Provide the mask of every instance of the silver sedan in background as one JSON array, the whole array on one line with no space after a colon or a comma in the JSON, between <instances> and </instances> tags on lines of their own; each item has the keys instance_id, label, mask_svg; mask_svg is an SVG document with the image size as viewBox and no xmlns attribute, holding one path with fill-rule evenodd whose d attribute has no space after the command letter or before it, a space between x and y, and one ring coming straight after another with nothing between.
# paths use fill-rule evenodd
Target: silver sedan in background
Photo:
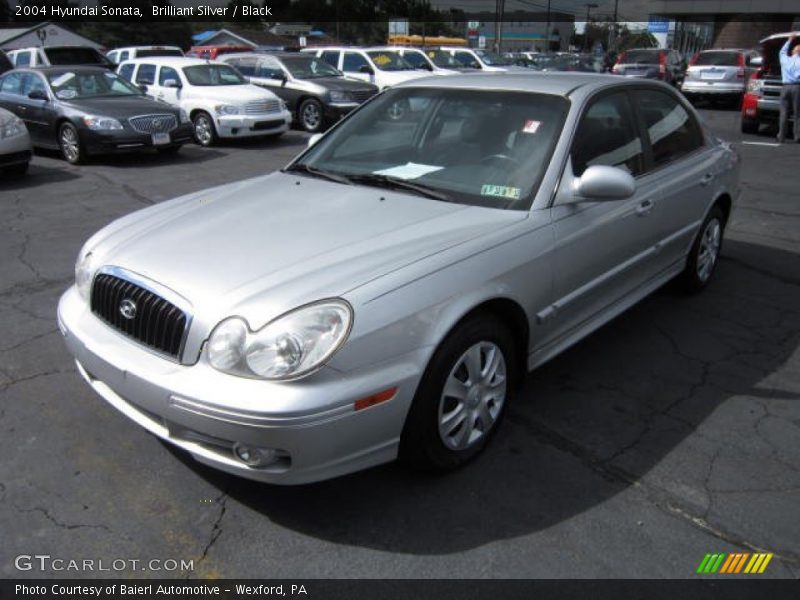
<instances>
[{"instance_id":1,"label":"silver sedan in background","mask_svg":"<svg viewBox=\"0 0 800 600\"><path fill-rule=\"evenodd\" d=\"M675 277L691 292L704 288L711 279L738 189L739 163L734 151L706 130L689 104L667 84L602 75L476 74L417 80L394 87L355 110L280 172L187 195L123 217L91 237L78 255L75 284L62 295L58 310L59 326L85 380L109 403L155 435L190 452L197 460L237 475L284 485L318 481L400 458L413 465L440 470L457 467L477 455L490 440L522 377Z\"/></svg>"},{"instance_id":2,"label":"silver sedan in background","mask_svg":"<svg viewBox=\"0 0 800 600\"><path fill-rule=\"evenodd\" d=\"M32 147L30 137L24 122L10 111L0 108L0 173L9 176L20 176L26 173L32 157Z\"/></svg>"}]
</instances>

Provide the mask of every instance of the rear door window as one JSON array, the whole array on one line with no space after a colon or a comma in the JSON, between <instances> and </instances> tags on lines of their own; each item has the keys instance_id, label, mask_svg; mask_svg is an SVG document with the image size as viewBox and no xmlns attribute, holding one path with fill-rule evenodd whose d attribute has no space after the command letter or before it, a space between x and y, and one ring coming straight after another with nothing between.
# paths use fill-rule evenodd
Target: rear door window
<instances>
[{"instance_id":1,"label":"rear door window","mask_svg":"<svg viewBox=\"0 0 800 600\"><path fill-rule=\"evenodd\" d=\"M32 51L24 51L16 54L15 59L15 67L25 67L30 65L32 60Z\"/></svg>"},{"instance_id":2,"label":"rear door window","mask_svg":"<svg viewBox=\"0 0 800 600\"><path fill-rule=\"evenodd\" d=\"M369 66L369 64L365 58L361 54L353 52L344 52L343 66L342 70L346 72L360 72L360 69L365 66Z\"/></svg>"},{"instance_id":3,"label":"rear door window","mask_svg":"<svg viewBox=\"0 0 800 600\"><path fill-rule=\"evenodd\" d=\"M118 74L125 79L129 81L132 81L133 74L136 66L132 63L128 63L123 65L119 69Z\"/></svg>"},{"instance_id":4,"label":"rear door window","mask_svg":"<svg viewBox=\"0 0 800 600\"><path fill-rule=\"evenodd\" d=\"M176 70L170 67L166 66L162 66L159 73L159 85L164 86L166 81L171 79L178 83L180 82L180 78Z\"/></svg>"},{"instance_id":5,"label":"rear door window","mask_svg":"<svg viewBox=\"0 0 800 600\"><path fill-rule=\"evenodd\" d=\"M18 95L22 94L23 77L21 73L10 73L5 75L0 83L0 93Z\"/></svg>"}]
</instances>

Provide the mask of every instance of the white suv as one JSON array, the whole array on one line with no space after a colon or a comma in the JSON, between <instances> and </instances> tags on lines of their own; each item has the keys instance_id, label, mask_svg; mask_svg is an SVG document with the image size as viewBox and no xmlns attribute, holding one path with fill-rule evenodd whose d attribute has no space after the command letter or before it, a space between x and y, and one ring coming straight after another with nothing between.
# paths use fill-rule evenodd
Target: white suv
<instances>
[{"instance_id":1,"label":"white suv","mask_svg":"<svg viewBox=\"0 0 800 600\"><path fill-rule=\"evenodd\" d=\"M304 52L309 52L327 62L350 77L360 79L377 85L380 90L393 86L402 82L426 76L430 76L430 72L418 70L395 51L377 48L373 49L367 49L344 47L315 47L302 50Z\"/></svg>"},{"instance_id":2,"label":"white suv","mask_svg":"<svg viewBox=\"0 0 800 600\"><path fill-rule=\"evenodd\" d=\"M148 96L184 109L193 121L195 138L200 145L211 146L221 138L238 138L258 136L279 136L288 130L292 117L284 102L270 91L251 84L234 68L224 63L194 58L165 57L129 60L122 62L116 72L124 78L140 86Z\"/></svg>"}]
</instances>

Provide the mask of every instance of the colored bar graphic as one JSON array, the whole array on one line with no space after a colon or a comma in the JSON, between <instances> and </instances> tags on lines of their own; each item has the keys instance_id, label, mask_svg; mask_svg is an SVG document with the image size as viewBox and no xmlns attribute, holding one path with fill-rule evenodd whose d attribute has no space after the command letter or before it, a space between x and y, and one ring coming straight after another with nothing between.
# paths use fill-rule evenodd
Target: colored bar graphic
<instances>
[{"instance_id":1,"label":"colored bar graphic","mask_svg":"<svg viewBox=\"0 0 800 600\"><path fill-rule=\"evenodd\" d=\"M726 555L723 553L721 553L711 569L711 573L716 573L723 561Z\"/></svg>"},{"instance_id":2,"label":"colored bar graphic","mask_svg":"<svg viewBox=\"0 0 800 600\"><path fill-rule=\"evenodd\" d=\"M773 554L772 553L768 553L763 561L760 566L760 567L758 571L759 574L764 572L767 566L771 560L773 556Z\"/></svg>"},{"instance_id":3,"label":"colored bar graphic","mask_svg":"<svg viewBox=\"0 0 800 600\"><path fill-rule=\"evenodd\" d=\"M731 565L733 561L735 555L733 554L729 554L720 571L720 573L728 573Z\"/></svg>"},{"instance_id":4,"label":"colored bar graphic","mask_svg":"<svg viewBox=\"0 0 800 600\"><path fill-rule=\"evenodd\" d=\"M747 559L750 555L749 553L745 553L737 564L735 572L736 573L738 574L742 569Z\"/></svg>"},{"instance_id":5,"label":"colored bar graphic","mask_svg":"<svg viewBox=\"0 0 800 600\"><path fill-rule=\"evenodd\" d=\"M704 558L701 562L697 569L696 573L703 573L705 572L705 568L711 557L711 554L706 554Z\"/></svg>"},{"instance_id":6,"label":"colored bar graphic","mask_svg":"<svg viewBox=\"0 0 800 600\"><path fill-rule=\"evenodd\" d=\"M744 573L748 574L752 572L752 570L763 558L763 554L753 554L750 560L744 570Z\"/></svg>"}]
</instances>

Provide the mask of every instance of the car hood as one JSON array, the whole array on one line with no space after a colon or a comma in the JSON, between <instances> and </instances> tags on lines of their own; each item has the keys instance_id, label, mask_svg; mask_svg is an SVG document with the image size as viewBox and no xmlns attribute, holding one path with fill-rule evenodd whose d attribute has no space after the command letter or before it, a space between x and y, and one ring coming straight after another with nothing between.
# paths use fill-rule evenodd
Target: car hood
<instances>
[{"instance_id":1,"label":"car hood","mask_svg":"<svg viewBox=\"0 0 800 600\"><path fill-rule=\"evenodd\" d=\"M319 85L329 90L346 91L353 91L360 90L377 92L377 86L365 82L361 80L342 77L322 77L318 78L312 78L301 80L303 81Z\"/></svg>"},{"instance_id":2,"label":"car hood","mask_svg":"<svg viewBox=\"0 0 800 600\"><path fill-rule=\"evenodd\" d=\"M85 245L100 264L122 267L161 284L187 299L198 313L219 319L234 312L250 319L254 327L263 318L321 298L339 296L377 278L472 239L524 219L528 213L459 205L372 187L346 185L298 175L277 173L186 196L130 215L102 230Z\"/></svg>"},{"instance_id":3,"label":"car hood","mask_svg":"<svg viewBox=\"0 0 800 600\"><path fill-rule=\"evenodd\" d=\"M118 97L83 99L66 102L62 100L63 104L79 112L121 118L144 114L151 114L155 112L178 115L178 110L170 105L145 97L134 97L130 98Z\"/></svg>"},{"instance_id":4,"label":"car hood","mask_svg":"<svg viewBox=\"0 0 800 600\"><path fill-rule=\"evenodd\" d=\"M273 92L253 84L247 84L243 85L207 86L198 86L184 87L183 90L189 90L189 97L212 101L245 103L251 101L268 99L270 100L278 98Z\"/></svg>"}]
</instances>

